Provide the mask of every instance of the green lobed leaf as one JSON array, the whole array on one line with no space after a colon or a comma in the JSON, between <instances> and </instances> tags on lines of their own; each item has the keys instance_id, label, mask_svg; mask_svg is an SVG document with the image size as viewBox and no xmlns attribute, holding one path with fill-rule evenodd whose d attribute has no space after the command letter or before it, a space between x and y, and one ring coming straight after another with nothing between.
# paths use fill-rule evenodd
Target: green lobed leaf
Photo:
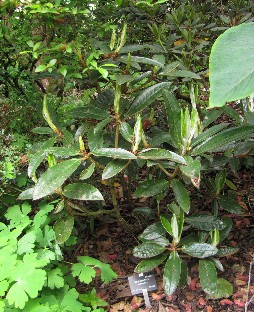
<instances>
[{"instance_id":1,"label":"green lobed leaf","mask_svg":"<svg viewBox=\"0 0 254 312\"><path fill-rule=\"evenodd\" d=\"M209 294L215 294L215 292L217 288L217 273L216 269L214 265L211 261L207 260L200 260L199 263L199 276L202 287L205 292Z\"/></svg>"},{"instance_id":2,"label":"green lobed leaf","mask_svg":"<svg viewBox=\"0 0 254 312\"><path fill-rule=\"evenodd\" d=\"M71 160L66 160L55 165L42 174L37 183L34 190L33 196L33 200L37 200L46 196L52 193L58 188L62 186L62 185L73 172L79 167L81 160L77 159L69 159Z\"/></svg>"},{"instance_id":3,"label":"green lobed leaf","mask_svg":"<svg viewBox=\"0 0 254 312\"><path fill-rule=\"evenodd\" d=\"M95 169L95 164L93 163L85 169L80 173L80 178L78 179L83 180L90 178L93 173Z\"/></svg>"},{"instance_id":4,"label":"green lobed leaf","mask_svg":"<svg viewBox=\"0 0 254 312\"><path fill-rule=\"evenodd\" d=\"M28 176L30 177L34 175L36 171L36 170L44 159L45 159L45 156L44 151L49 148L53 146L55 141L55 138L52 138L43 143L39 149L32 157L28 167Z\"/></svg>"},{"instance_id":5,"label":"green lobed leaf","mask_svg":"<svg viewBox=\"0 0 254 312\"><path fill-rule=\"evenodd\" d=\"M81 282L88 284L90 284L91 283L93 278L96 276L96 272L95 269L89 266L85 266L84 264L80 263L76 263L72 265L72 274L74 277L77 276Z\"/></svg>"},{"instance_id":6,"label":"green lobed leaf","mask_svg":"<svg viewBox=\"0 0 254 312\"><path fill-rule=\"evenodd\" d=\"M158 148L150 148L142 150L138 155L138 158L150 160L168 160L185 165L186 165L186 160L181 156L175 153L164 149Z\"/></svg>"},{"instance_id":7,"label":"green lobed leaf","mask_svg":"<svg viewBox=\"0 0 254 312\"><path fill-rule=\"evenodd\" d=\"M205 258L214 255L218 252L218 250L215 246L205 243L191 243L193 244L185 245L181 248L183 252L194 257L201 258Z\"/></svg>"},{"instance_id":8,"label":"green lobed leaf","mask_svg":"<svg viewBox=\"0 0 254 312\"><path fill-rule=\"evenodd\" d=\"M66 215L68 216L63 216L55 222L54 229L57 243L60 244L64 243L70 236L72 232L74 224L74 217L70 215Z\"/></svg>"},{"instance_id":9,"label":"green lobed leaf","mask_svg":"<svg viewBox=\"0 0 254 312\"><path fill-rule=\"evenodd\" d=\"M163 254L149 259L146 259L142 260L137 266L136 265L135 272L140 273L148 272L154 269L154 268L159 266L167 257L167 255Z\"/></svg>"},{"instance_id":10,"label":"green lobed leaf","mask_svg":"<svg viewBox=\"0 0 254 312\"><path fill-rule=\"evenodd\" d=\"M191 225L196 228L200 230L206 231L210 231L216 229L222 230L225 226L224 222L221 220L212 215L200 214L196 214L198 215L192 215L192 216L185 219L186 223Z\"/></svg>"},{"instance_id":11,"label":"green lobed leaf","mask_svg":"<svg viewBox=\"0 0 254 312\"><path fill-rule=\"evenodd\" d=\"M102 175L102 179L108 179L116 175L120 172L126 167L127 163L126 161L119 159L115 159L113 160L107 164L103 171Z\"/></svg>"},{"instance_id":12,"label":"green lobed leaf","mask_svg":"<svg viewBox=\"0 0 254 312\"><path fill-rule=\"evenodd\" d=\"M219 36L212 47L209 63L210 95L209 103L210 107L223 106L226 102L233 101L247 97L254 92L254 57L253 55L254 43L251 39L254 31L254 23L245 23L235 27L231 27Z\"/></svg>"},{"instance_id":13,"label":"green lobed leaf","mask_svg":"<svg viewBox=\"0 0 254 312\"><path fill-rule=\"evenodd\" d=\"M223 151L227 146L227 144L240 140L253 136L254 130L254 126L246 125L238 127L233 127L220 132L209 138L205 141L198 145L192 149L192 155L198 155L202 154L206 152L210 152Z\"/></svg>"},{"instance_id":14,"label":"green lobed leaf","mask_svg":"<svg viewBox=\"0 0 254 312\"><path fill-rule=\"evenodd\" d=\"M168 259L165 265L163 276L164 286L165 291L167 295L171 295L176 289L179 283L181 274L181 260L177 252L173 251Z\"/></svg>"},{"instance_id":15,"label":"green lobed leaf","mask_svg":"<svg viewBox=\"0 0 254 312\"><path fill-rule=\"evenodd\" d=\"M51 289L60 288L64 286L64 281L63 274L62 270L58 267L50 269L47 273L47 286Z\"/></svg>"},{"instance_id":16,"label":"green lobed leaf","mask_svg":"<svg viewBox=\"0 0 254 312\"><path fill-rule=\"evenodd\" d=\"M137 157L132 153L124 149L120 148L99 148L93 150L93 154L96 156L102 156L115 158L124 159L136 159Z\"/></svg>"},{"instance_id":17,"label":"green lobed leaf","mask_svg":"<svg viewBox=\"0 0 254 312\"><path fill-rule=\"evenodd\" d=\"M136 198L141 197L147 197L156 195L162 192L169 187L169 182L165 179L158 179L156 180L148 180L139 184L134 194L134 195Z\"/></svg>"},{"instance_id":18,"label":"green lobed leaf","mask_svg":"<svg viewBox=\"0 0 254 312\"><path fill-rule=\"evenodd\" d=\"M136 97L126 114L126 116L134 115L135 114L141 111L151 104L154 100L156 100L163 90L170 87L171 86L171 82L162 82L149 87L143 91Z\"/></svg>"},{"instance_id":19,"label":"green lobed leaf","mask_svg":"<svg viewBox=\"0 0 254 312\"><path fill-rule=\"evenodd\" d=\"M158 244L151 242L145 242L147 243L143 243L133 249L133 254L135 257L142 258L151 258L160 254L167 249L164 248L164 247Z\"/></svg>"},{"instance_id":20,"label":"green lobed leaf","mask_svg":"<svg viewBox=\"0 0 254 312\"><path fill-rule=\"evenodd\" d=\"M74 183L66 186L63 191L63 195L69 198L80 200L103 200L103 196L102 195L98 189L92 185L85 183Z\"/></svg>"},{"instance_id":21,"label":"green lobed leaf","mask_svg":"<svg viewBox=\"0 0 254 312\"><path fill-rule=\"evenodd\" d=\"M186 189L181 182L177 179L173 179L171 182L171 187L173 190L175 198L177 202L181 208L184 212L188 213L190 208L190 199L188 193Z\"/></svg>"},{"instance_id":22,"label":"green lobed leaf","mask_svg":"<svg viewBox=\"0 0 254 312\"><path fill-rule=\"evenodd\" d=\"M221 195L218 200L219 203L222 208L223 209L231 213L240 214L241 214L241 207L238 202L237 197L236 197L231 194L227 194L225 195Z\"/></svg>"}]
</instances>

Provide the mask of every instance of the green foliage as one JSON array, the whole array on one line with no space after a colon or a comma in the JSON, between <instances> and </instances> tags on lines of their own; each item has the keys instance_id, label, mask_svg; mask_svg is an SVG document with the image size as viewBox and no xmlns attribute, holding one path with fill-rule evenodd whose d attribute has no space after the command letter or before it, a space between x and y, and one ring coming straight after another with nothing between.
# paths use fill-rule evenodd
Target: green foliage
<instances>
[{"instance_id":1,"label":"green foliage","mask_svg":"<svg viewBox=\"0 0 254 312\"><path fill-rule=\"evenodd\" d=\"M44 202L39 205L39 212L32 218L28 217L32 210L31 206L27 202L21 206L17 205L9 208L5 215L9 224L0 223L0 247L1 251L0 262L0 270L1 274L0 285L0 293L3 311L55 311L60 309L62 311L90 311L107 305L107 303L97 297L94 289L87 293L83 294L79 294L74 287L76 283L73 277L78 276L80 281L89 284L95 276L95 271L94 266L100 268L102 281L108 283L116 278L116 274L111 270L110 266L90 257L79 257L79 263L72 264L70 267L60 263L58 257L63 258L56 240L57 234L50 224L51 220L49 214L54 208L54 204L47 204ZM91 276L87 275L87 267L94 273ZM72 272L72 276L67 274L70 268Z\"/></svg>"}]
</instances>

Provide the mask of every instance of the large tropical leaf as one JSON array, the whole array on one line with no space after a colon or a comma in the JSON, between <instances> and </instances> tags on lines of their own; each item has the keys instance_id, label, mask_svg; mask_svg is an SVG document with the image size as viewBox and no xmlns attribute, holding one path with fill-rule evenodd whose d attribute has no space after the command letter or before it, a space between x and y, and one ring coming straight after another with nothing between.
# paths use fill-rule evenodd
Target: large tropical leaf
<instances>
[{"instance_id":1,"label":"large tropical leaf","mask_svg":"<svg viewBox=\"0 0 254 312\"><path fill-rule=\"evenodd\" d=\"M215 42L212 48L210 58L209 67L210 75L209 73L210 83L210 98L209 103L211 107L222 106L227 102L244 98L254 93L254 56L253 52L254 48L254 42L253 38L254 30L254 23L248 23L230 28L223 33Z\"/></svg>"},{"instance_id":2,"label":"large tropical leaf","mask_svg":"<svg viewBox=\"0 0 254 312\"><path fill-rule=\"evenodd\" d=\"M79 159L71 159L59 163L50 168L45 172L42 174L37 183L34 189L33 198L33 200L37 200L46 196L52 193L58 188L62 186L62 185L71 174L77 169L81 162L81 160Z\"/></svg>"}]
</instances>

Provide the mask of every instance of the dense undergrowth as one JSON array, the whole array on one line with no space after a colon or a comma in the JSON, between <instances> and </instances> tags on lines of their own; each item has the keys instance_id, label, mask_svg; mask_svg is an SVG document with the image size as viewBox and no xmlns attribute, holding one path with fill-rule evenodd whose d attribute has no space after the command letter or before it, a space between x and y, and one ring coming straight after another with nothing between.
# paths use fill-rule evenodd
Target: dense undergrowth
<instances>
[{"instance_id":1,"label":"dense undergrowth","mask_svg":"<svg viewBox=\"0 0 254 312\"><path fill-rule=\"evenodd\" d=\"M147 218L147 227L139 237L140 244L133 249L133 255L142 259L134 271L147 272L162 264L165 293L170 295L179 287L185 287L188 273L186 255L199 259L199 277L203 289L211 299L226 298L232 295L232 285L224 279L217 277L217 270L224 270L220 258L235 253L239 249L223 244L232 227L232 219L224 214L242 214L236 195L236 187L228 177L244 167L253 167L253 132L254 128L253 101L253 5L249 1L216 1L186 1L117 1L113 2L83 1L28 2L4 1L1 5L1 66L0 83L1 101L0 166L1 188L1 212L0 245L2 258L0 265L0 310L9 311L103 311L107 303L96 297L96 289L91 289L79 294L76 288L77 278L88 285L97 275L99 268L102 281L108 283L116 276L109 266L93 258L80 256L77 263L69 263L63 256L64 250L74 248L78 239L76 230L81 221L95 231L94 219L101 216L112 215L124 231L132 231L132 222L126 221L121 206L127 204L131 213ZM116 187L122 187L120 198Z\"/></svg>"}]
</instances>

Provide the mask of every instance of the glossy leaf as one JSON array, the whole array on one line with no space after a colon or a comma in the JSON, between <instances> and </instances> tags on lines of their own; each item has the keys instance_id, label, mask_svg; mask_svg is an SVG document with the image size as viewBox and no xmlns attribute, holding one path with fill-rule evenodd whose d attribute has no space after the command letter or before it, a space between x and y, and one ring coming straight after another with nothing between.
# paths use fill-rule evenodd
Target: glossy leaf
<instances>
[{"instance_id":1,"label":"glossy leaf","mask_svg":"<svg viewBox=\"0 0 254 312\"><path fill-rule=\"evenodd\" d=\"M226 178L226 170L224 170L220 171L220 172L216 174L215 181L214 186L215 184L215 191L217 195L220 193L223 188L225 184Z\"/></svg>"},{"instance_id":2,"label":"glossy leaf","mask_svg":"<svg viewBox=\"0 0 254 312\"><path fill-rule=\"evenodd\" d=\"M168 259L165 265L163 277L164 285L165 292L169 295L173 294L177 287L180 279L181 273L181 260L177 252L173 251Z\"/></svg>"},{"instance_id":3,"label":"glossy leaf","mask_svg":"<svg viewBox=\"0 0 254 312\"><path fill-rule=\"evenodd\" d=\"M178 244L179 230L177 218L175 214L174 213L171 219L171 226L174 239Z\"/></svg>"},{"instance_id":4,"label":"glossy leaf","mask_svg":"<svg viewBox=\"0 0 254 312\"><path fill-rule=\"evenodd\" d=\"M70 236L71 235L74 224L74 217L70 215L66 216L64 216L57 220L54 226L54 229L57 243L60 244L64 243Z\"/></svg>"},{"instance_id":5,"label":"glossy leaf","mask_svg":"<svg viewBox=\"0 0 254 312\"><path fill-rule=\"evenodd\" d=\"M133 130L129 124L125 122L122 122L120 125L120 132L124 139L128 141L129 143L133 143L133 140L134 134Z\"/></svg>"},{"instance_id":6,"label":"glossy leaf","mask_svg":"<svg viewBox=\"0 0 254 312\"><path fill-rule=\"evenodd\" d=\"M156 267L158 267L161 263L165 262L164 261L167 257L168 256L163 254L152 258L143 260L136 266L135 271L135 272L139 273L148 272L152 270Z\"/></svg>"},{"instance_id":7,"label":"glossy leaf","mask_svg":"<svg viewBox=\"0 0 254 312\"><path fill-rule=\"evenodd\" d=\"M184 260L182 260L181 263L181 273L179 281L179 287L183 287L187 282L188 272L188 266L186 261Z\"/></svg>"},{"instance_id":8,"label":"glossy leaf","mask_svg":"<svg viewBox=\"0 0 254 312\"><path fill-rule=\"evenodd\" d=\"M160 254L167 249L164 248L164 247L158 244L151 242L146 242L144 243L143 243L133 249L133 254L135 257L142 258L151 258Z\"/></svg>"},{"instance_id":9,"label":"glossy leaf","mask_svg":"<svg viewBox=\"0 0 254 312\"><path fill-rule=\"evenodd\" d=\"M206 231L210 231L216 229L222 230L225 226L222 220L219 219L212 215L200 214L196 214L198 215L192 215L192 216L185 219L185 222L200 230Z\"/></svg>"},{"instance_id":10,"label":"glossy leaf","mask_svg":"<svg viewBox=\"0 0 254 312\"><path fill-rule=\"evenodd\" d=\"M228 235L232 228L233 224L232 219L229 217L224 217L226 218L222 218L222 220L225 226L220 232L220 242L221 242L225 239L226 239Z\"/></svg>"},{"instance_id":11,"label":"glossy leaf","mask_svg":"<svg viewBox=\"0 0 254 312\"><path fill-rule=\"evenodd\" d=\"M150 148L142 150L138 155L138 158L150 160L168 160L185 165L186 165L186 160L181 156L175 153L164 149L158 148Z\"/></svg>"},{"instance_id":12,"label":"glossy leaf","mask_svg":"<svg viewBox=\"0 0 254 312\"><path fill-rule=\"evenodd\" d=\"M103 171L102 175L102 179L108 179L116 175L123 170L126 166L127 162L123 160L119 159L115 159L108 163L107 165Z\"/></svg>"},{"instance_id":13,"label":"glossy leaf","mask_svg":"<svg viewBox=\"0 0 254 312\"><path fill-rule=\"evenodd\" d=\"M160 219L163 226L168 233L173 237L173 233L172 229L171 224L164 216L161 216Z\"/></svg>"},{"instance_id":14,"label":"glossy leaf","mask_svg":"<svg viewBox=\"0 0 254 312\"><path fill-rule=\"evenodd\" d=\"M80 200L103 200L103 197L99 190L95 187L89 184L85 183L74 183L66 186L63 191L63 195L69 198Z\"/></svg>"},{"instance_id":15,"label":"glossy leaf","mask_svg":"<svg viewBox=\"0 0 254 312\"><path fill-rule=\"evenodd\" d=\"M163 67L164 65L160 62L156 60L145 57L133 56L132 55L131 60L137 63L141 63L144 64L157 66L159 68Z\"/></svg>"},{"instance_id":16,"label":"glossy leaf","mask_svg":"<svg viewBox=\"0 0 254 312\"><path fill-rule=\"evenodd\" d=\"M45 150L53 146L55 141L55 138L51 138L42 144L42 145L38 150L32 157L28 167L28 176L30 177L34 175L36 171L36 170L44 159L45 159L45 153L44 155Z\"/></svg>"},{"instance_id":17,"label":"glossy leaf","mask_svg":"<svg viewBox=\"0 0 254 312\"><path fill-rule=\"evenodd\" d=\"M32 188L27 189L20 194L18 198L18 200L22 200L33 199L34 187Z\"/></svg>"},{"instance_id":18,"label":"glossy leaf","mask_svg":"<svg viewBox=\"0 0 254 312\"><path fill-rule=\"evenodd\" d=\"M226 150L224 149L227 148L227 144L253 136L254 130L254 126L246 125L239 127L233 127L225 130L209 138L205 141L193 148L192 153L193 156L202 154L206 152L213 152Z\"/></svg>"},{"instance_id":19,"label":"glossy leaf","mask_svg":"<svg viewBox=\"0 0 254 312\"><path fill-rule=\"evenodd\" d=\"M93 163L91 164L85 169L80 173L80 180L84 180L90 178L94 172L95 168L95 164Z\"/></svg>"},{"instance_id":20,"label":"glossy leaf","mask_svg":"<svg viewBox=\"0 0 254 312\"><path fill-rule=\"evenodd\" d=\"M182 249L183 252L191 256L199 258L205 258L216 254L218 250L216 247L206 243L191 243L193 244L183 246Z\"/></svg>"},{"instance_id":21,"label":"glossy leaf","mask_svg":"<svg viewBox=\"0 0 254 312\"><path fill-rule=\"evenodd\" d=\"M116 74L116 81L118 85L121 85L129 82L133 80L135 78L131 75L124 75Z\"/></svg>"},{"instance_id":22,"label":"glossy leaf","mask_svg":"<svg viewBox=\"0 0 254 312\"><path fill-rule=\"evenodd\" d=\"M240 214L241 214L241 207L238 202L237 197L236 197L231 194L226 194L228 195L221 195L218 200L219 203L222 208L223 209L231 213Z\"/></svg>"},{"instance_id":23,"label":"glossy leaf","mask_svg":"<svg viewBox=\"0 0 254 312\"><path fill-rule=\"evenodd\" d=\"M214 135L218 133L228 127L229 124L227 123L221 123L217 125L215 125L213 126L203 132L196 137L192 140L192 144L191 145L192 149L197 145L208 139Z\"/></svg>"},{"instance_id":24,"label":"glossy leaf","mask_svg":"<svg viewBox=\"0 0 254 312\"><path fill-rule=\"evenodd\" d=\"M79 166L81 161L78 159L69 159L71 160L66 160L55 165L42 174L37 183L34 190L33 196L33 200L37 200L46 196L52 193L58 188L62 186L62 185L67 179Z\"/></svg>"},{"instance_id":25,"label":"glossy leaf","mask_svg":"<svg viewBox=\"0 0 254 312\"><path fill-rule=\"evenodd\" d=\"M162 226L161 222L156 222L147 227L143 232L143 233L139 235L139 239L142 240L155 240L160 237L164 235L166 232L165 228Z\"/></svg>"},{"instance_id":26,"label":"glossy leaf","mask_svg":"<svg viewBox=\"0 0 254 312\"><path fill-rule=\"evenodd\" d=\"M222 247L220 248L219 248L217 253L216 256L219 257L223 257L230 256L238 252L239 250L239 248L235 247Z\"/></svg>"},{"instance_id":27,"label":"glossy leaf","mask_svg":"<svg viewBox=\"0 0 254 312\"><path fill-rule=\"evenodd\" d=\"M124 149L120 148L101 148L93 150L93 154L96 156L102 156L115 158L124 159L136 159L136 156L132 153Z\"/></svg>"},{"instance_id":28,"label":"glossy leaf","mask_svg":"<svg viewBox=\"0 0 254 312\"><path fill-rule=\"evenodd\" d=\"M128 116L133 115L141 111L151 104L160 95L164 89L168 88L171 86L171 82L162 82L149 87L140 93L134 100L126 114Z\"/></svg>"},{"instance_id":29,"label":"glossy leaf","mask_svg":"<svg viewBox=\"0 0 254 312\"><path fill-rule=\"evenodd\" d=\"M216 258L212 257L209 257L209 260L214 264L216 268L223 272L224 270L224 268L220 260Z\"/></svg>"},{"instance_id":30,"label":"glossy leaf","mask_svg":"<svg viewBox=\"0 0 254 312\"><path fill-rule=\"evenodd\" d=\"M185 175L190 178L192 182L195 187L199 188L200 179L200 175L201 165L200 160L196 159L191 158L193 157L187 156L185 157L186 163L186 165L185 166L181 165L180 168L181 172Z\"/></svg>"},{"instance_id":31,"label":"glossy leaf","mask_svg":"<svg viewBox=\"0 0 254 312\"><path fill-rule=\"evenodd\" d=\"M214 299L227 298L233 295L233 286L226 280L222 278L218 278L217 282L217 286L215 291L211 294L209 294L208 299Z\"/></svg>"},{"instance_id":32,"label":"glossy leaf","mask_svg":"<svg viewBox=\"0 0 254 312\"><path fill-rule=\"evenodd\" d=\"M181 149L182 145L182 135L181 114L181 107L172 93L166 90L163 91L164 104L167 116L170 133L172 140L176 148Z\"/></svg>"},{"instance_id":33,"label":"glossy leaf","mask_svg":"<svg viewBox=\"0 0 254 312\"><path fill-rule=\"evenodd\" d=\"M173 190L175 198L180 207L182 208L184 212L188 213L189 212L190 204L190 199L188 193L186 189L180 181L176 179L173 179L171 183L171 186Z\"/></svg>"},{"instance_id":34,"label":"glossy leaf","mask_svg":"<svg viewBox=\"0 0 254 312\"><path fill-rule=\"evenodd\" d=\"M147 197L156 195L164 191L169 186L169 182L165 179L158 179L156 180L148 180L139 184L136 190L134 195L136 198L141 197Z\"/></svg>"},{"instance_id":35,"label":"glossy leaf","mask_svg":"<svg viewBox=\"0 0 254 312\"><path fill-rule=\"evenodd\" d=\"M254 23L245 23L234 27L230 28L217 38L213 46L211 52L209 64L210 94L209 103L210 107L223 106L226 102L233 101L247 97L254 92L254 60L253 56L254 42L250 39L254 31Z\"/></svg>"},{"instance_id":36,"label":"glossy leaf","mask_svg":"<svg viewBox=\"0 0 254 312\"><path fill-rule=\"evenodd\" d=\"M75 156L80 154L80 151L78 149L67 147L52 147L50 148L45 150L44 154L46 155L46 156L51 154L57 157L62 158L69 158L67 157Z\"/></svg>"},{"instance_id":37,"label":"glossy leaf","mask_svg":"<svg viewBox=\"0 0 254 312\"><path fill-rule=\"evenodd\" d=\"M207 260L200 260L199 263L199 276L202 287L205 292L209 294L214 294L217 288L217 273L216 269L214 265L211 261Z\"/></svg>"}]
</instances>

